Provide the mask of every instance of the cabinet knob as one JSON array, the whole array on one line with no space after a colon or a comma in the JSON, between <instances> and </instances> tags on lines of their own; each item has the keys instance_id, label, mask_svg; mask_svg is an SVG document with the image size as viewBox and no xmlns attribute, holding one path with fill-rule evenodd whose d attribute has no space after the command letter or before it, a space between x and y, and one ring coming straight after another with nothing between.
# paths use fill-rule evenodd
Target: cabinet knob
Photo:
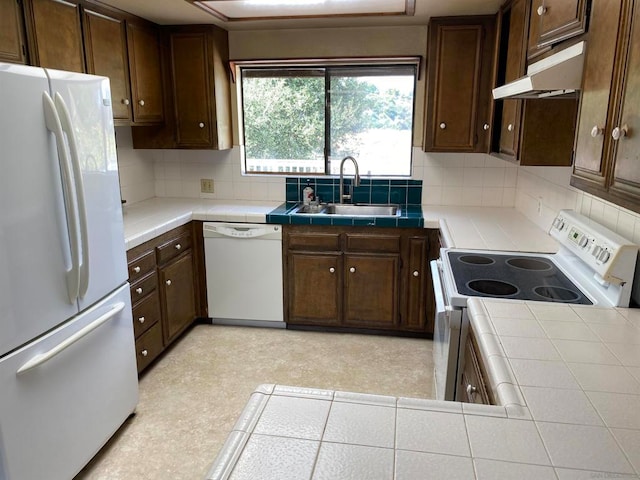
<instances>
[{"instance_id":1,"label":"cabinet knob","mask_svg":"<svg viewBox=\"0 0 640 480\"><path fill-rule=\"evenodd\" d=\"M419 277L419 271L415 270L414 272L413 270L413 276L415 277Z\"/></svg>"},{"instance_id":2,"label":"cabinet knob","mask_svg":"<svg viewBox=\"0 0 640 480\"><path fill-rule=\"evenodd\" d=\"M134 272L136 273L140 273L141 269L141 267L137 266L136 265L133 269Z\"/></svg>"},{"instance_id":3,"label":"cabinet knob","mask_svg":"<svg viewBox=\"0 0 640 480\"><path fill-rule=\"evenodd\" d=\"M622 127L615 127L612 131L612 136L615 141L617 141L624 137L628 134L628 129L627 125L623 125Z\"/></svg>"},{"instance_id":4,"label":"cabinet knob","mask_svg":"<svg viewBox=\"0 0 640 480\"><path fill-rule=\"evenodd\" d=\"M140 287L139 286L136 290L136 293L141 294L143 293L143 289Z\"/></svg>"},{"instance_id":5,"label":"cabinet knob","mask_svg":"<svg viewBox=\"0 0 640 480\"><path fill-rule=\"evenodd\" d=\"M145 357L148 356L148 350L145 349L141 351L141 355Z\"/></svg>"},{"instance_id":6,"label":"cabinet knob","mask_svg":"<svg viewBox=\"0 0 640 480\"><path fill-rule=\"evenodd\" d=\"M201 129L205 127L205 123L204 122L200 122L198 125Z\"/></svg>"},{"instance_id":7,"label":"cabinet knob","mask_svg":"<svg viewBox=\"0 0 640 480\"><path fill-rule=\"evenodd\" d=\"M334 273L335 272L335 268L334 267L330 267L329 270L330 273Z\"/></svg>"},{"instance_id":8,"label":"cabinet knob","mask_svg":"<svg viewBox=\"0 0 640 480\"><path fill-rule=\"evenodd\" d=\"M181 250L182 246L181 248L181 244L176 244L175 247L176 250Z\"/></svg>"},{"instance_id":9,"label":"cabinet knob","mask_svg":"<svg viewBox=\"0 0 640 480\"><path fill-rule=\"evenodd\" d=\"M513 124L508 124L507 129L509 132L513 131L514 127Z\"/></svg>"},{"instance_id":10,"label":"cabinet knob","mask_svg":"<svg viewBox=\"0 0 640 480\"><path fill-rule=\"evenodd\" d=\"M355 273L356 272L356 268L354 267L350 267L349 271L352 273Z\"/></svg>"},{"instance_id":11,"label":"cabinet knob","mask_svg":"<svg viewBox=\"0 0 640 480\"><path fill-rule=\"evenodd\" d=\"M604 129L596 125L592 128L590 135L594 138L598 137L599 135L603 135L604 131Z\"/></svg>"},{"instance_id":12,"label":"cabinet knob","mask_svg":"<svg viewBox=\"0 0 640 480\"><path fill-rule=\"evenodd\" d=\"M143 324L145 321L145 317L143 316L138 318L139 323Z\"/></svg>"},{"instance_id":13,"label":"cabinet knob","mask_svg":"<svg viewBox=\"0 0 640 480\"><path fill-rule=\"evenodd\" d=\"M145 104L144 100L139 100L139 102L138 102L140 106L144 106Z\"/></svg>"},{"instance_id":14,"label":"cabinet knob","mask_svg":"<svg viewBox=\"0 0 640 480\"><path fill-rule=\"evenodd\" d=\"M446 129L446 124L447 123L443 122L439 124L439 128L443 130Z\"/></svg>"},{"instance_id":15,"label":"cabinet knob","mask_svg":"<svg viewBox=\"0 0 640 480\"><path fill-rule=\"evenodd\" d=\"M488 131L490 127L491 126L487 123L486 122L483 126L483 130Z\"/></svg>"},{"instance_id":16,"label":"cabinet knob","mask_svg":"<svg viewBox=\"0 0 640 480\"><path fill-rule=\"evenodd\" d=\"M537 9L537 13L539 16L543 16L547 11L547 8L541 5Z\"/></svg>"},{"instance_id":17,"label":"cabinet knob","mask_svg":"<svg viewBox=\"0 0 640 480\"><path fill-rule=\"evenodd\" d=\"M165 283L168 287L169 286L172 284L172 281L170 280L166 280Z\"/></svg>"},{"instance_id":18,"label":"cabinet knob","mask_svg":"<svg viewBox=\"0 0 640 480\"><path fill-rule=\"evenodd\" d=\"M467 395L470 397L472 397L477 391L477 387L474 386L470 384L468 384L466 388Z\"/></svg>"},{"instance_id":19,"label":"cabinet knob","mask_svg":"<svg viewBox=\"0 0 640 480\"><path fill-rule=\"evenodd\" d=\"M130 100L126 98L121 100L123 101L122 102L123 104L128 106L130 104Z\"/></svg>"}]
</instances>

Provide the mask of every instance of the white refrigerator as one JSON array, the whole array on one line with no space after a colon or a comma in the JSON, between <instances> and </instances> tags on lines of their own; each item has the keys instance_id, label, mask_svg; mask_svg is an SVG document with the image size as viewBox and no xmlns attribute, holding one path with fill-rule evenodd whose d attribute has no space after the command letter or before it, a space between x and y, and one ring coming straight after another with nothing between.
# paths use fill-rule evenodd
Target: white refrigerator
<instances>
[{"instance_id":1,"label":"white refrigerator","mask_svg":"<svg viewBox=\"0 0 640 480\"><path fill-rule=\"evenodd\" d=\"M58 479L69 480L94 456L134 410L138 400L136 363L112 113L108 78L0 63L0 480Z\"/></svg>"}]
</instances>

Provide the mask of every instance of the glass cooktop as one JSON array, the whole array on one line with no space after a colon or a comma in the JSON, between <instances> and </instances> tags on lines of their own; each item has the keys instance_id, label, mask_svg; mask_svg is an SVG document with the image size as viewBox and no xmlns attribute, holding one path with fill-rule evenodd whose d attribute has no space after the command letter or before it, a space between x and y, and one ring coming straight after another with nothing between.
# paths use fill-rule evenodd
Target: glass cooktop
<instances>
[{"instance_id":1,"label":"glass cooktop","mask_svg":"<svg viewBox=\"0 0 640 480\"><path fill-rule=\"evenodd\" d=\"M465 252L448 252L449 261L458 293L464 295L539 301L569 303L591 305L593 304L572 281L551 261L543 257L503 254L496 254Z\"/></svg>"}]
</instances>

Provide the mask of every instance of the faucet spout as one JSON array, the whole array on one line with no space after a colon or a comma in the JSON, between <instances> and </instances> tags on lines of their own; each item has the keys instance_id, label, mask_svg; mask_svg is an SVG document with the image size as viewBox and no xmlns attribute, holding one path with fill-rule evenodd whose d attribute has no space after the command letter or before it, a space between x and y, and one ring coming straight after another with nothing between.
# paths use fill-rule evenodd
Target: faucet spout
<instances>
[{"instance_id":1,"label":"faucet spout","mask_svg":"<svg viewBox=\"0 0 640 480\"><path fill-rule=\"evenodd\" d=\"M339 203L344 203L344 200L352 200L353 192L353 187L358 187L360 184L359 166L355 158L351 156L347 156L343 158L340 164L340 169L339 186L340 196ZM349 194L344 195L344 164L346 160L351 160L354 165L355 169L354 179L351 186L349 190Z\"/></svg>"}]
</instances>

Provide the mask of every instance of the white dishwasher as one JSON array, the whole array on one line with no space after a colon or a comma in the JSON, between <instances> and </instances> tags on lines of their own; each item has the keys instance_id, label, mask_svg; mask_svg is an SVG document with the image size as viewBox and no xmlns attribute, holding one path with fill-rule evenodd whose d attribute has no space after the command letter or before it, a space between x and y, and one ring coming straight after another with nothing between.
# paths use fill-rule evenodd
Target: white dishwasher
<instances>
[{"instance_id":1,"label":"white dishwasher","mask_svg":"<svg viewBox=\"0 0 640 480\"><path fill-rule=\"evenodd\" d=\"M282 243L282 229L281 225L207 222L203 224L208 306L208 313L214 324L227 324L284 328L283 313Z\"/></svg>"}]
</instances>

